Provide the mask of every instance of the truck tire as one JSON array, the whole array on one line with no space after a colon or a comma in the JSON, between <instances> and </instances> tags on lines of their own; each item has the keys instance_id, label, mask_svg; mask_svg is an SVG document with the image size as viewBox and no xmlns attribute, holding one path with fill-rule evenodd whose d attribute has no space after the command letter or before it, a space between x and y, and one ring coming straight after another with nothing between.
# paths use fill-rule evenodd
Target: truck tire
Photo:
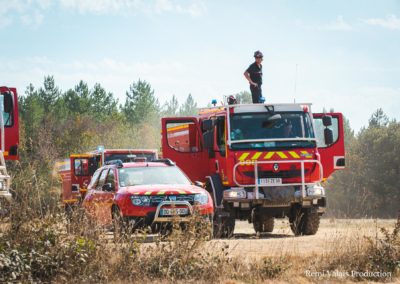
<instances>
[{"instance_id":1,"label":"truck tire","mask_svg":"<svg viewBox=\"0 0 400 284\"><path fill-rule=\"evenodd\" d=\"M301 210L296 210L297 213L291 218L290 222L290 226L292 231L296 236L303 235L313 235L317 233L319 226L320 221L320 217L318 213L314 210L310 209L303 209Z\"/></svg>"},{"instance_id":2,"label":"truck tire","mask_svg":"<svg viewBox=\"0 0 400 284\"><path fill-rule=\"evenodd\" d=\"M253 221L253 226L256 233L261 233L272 232L274 228L274 217L266 215L257 215Z\"/></svg>"},{"instance_id":3,"label":"truck tire","mask_svg":"<svg viewBox=\"0 0 400 284\"><path fill-rule=\"evenodd\" d=\"M213 223L213 232L214 238L229 238L233 237L234 230L235 226L235 219L232 217L225 217L223 218L217 218Z\"/></svg>"}]
</instances>

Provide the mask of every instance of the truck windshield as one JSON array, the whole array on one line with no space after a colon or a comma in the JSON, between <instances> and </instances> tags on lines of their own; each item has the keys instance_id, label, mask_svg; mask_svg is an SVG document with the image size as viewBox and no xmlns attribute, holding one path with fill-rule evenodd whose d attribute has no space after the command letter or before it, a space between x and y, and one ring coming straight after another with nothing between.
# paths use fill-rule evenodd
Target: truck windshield
<instances>
[{"instance_id":1,"label":"truck windshield","mask_svg":"<svg viewBox=\"0 0 400 284\"><path fill-rule=\"evenodd\" d=\"M119 173L119 183L121 187L129 186L142 185L162 184L183 185L190 185L191 183L187 177L176 167L136 167L132 168L122 168L118 169Z\"/></svg>"},{"instance_id":2,"label":"truck windshield","mask_svg":"<svg viewBox=\"0 0 400 284\"><path fill-rule=\"evenodd\" d=\"M309 113L299 112L282 112L280 113L242 113L232 115L230 119L230 132L231 148L236 150L241 149L282 148L315 147L315 137Z\"/></svg>"}]
</instances>

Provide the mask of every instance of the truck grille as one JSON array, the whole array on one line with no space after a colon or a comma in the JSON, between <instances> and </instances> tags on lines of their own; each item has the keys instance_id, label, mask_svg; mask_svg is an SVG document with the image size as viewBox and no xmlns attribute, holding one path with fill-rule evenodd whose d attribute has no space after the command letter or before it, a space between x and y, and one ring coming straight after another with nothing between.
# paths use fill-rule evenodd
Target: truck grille
<instances>
[{"instance_id":1,"label":"truck grille","mask_svg":"<svg viewBox=\"0 0 400 284\"><path fill-rule=\"evenodd\" d=\"M158 195L150 196L150 205L153 206L158 206L158 204L164 201L186 201L190 203L192 206L194 203L194 195L192 194L190 195Z\"/></svg>"},{"instance_id":2,"label":"truck grille","mask_svg":"<svg viewBox=\"0 0 400 284\"><path fill-rule=\"evenodd\" d=\"M299 170L291 170L287 171L282 171L278 172L268 171L259 171L258 173L258 177L261 178L300 178L301 176L301 171ZM247 171L243 172L243 174L248 177L254 178L254 171ZM308 169L305 169L305 175L310 172Z\"/></svg>"}]
</instances>

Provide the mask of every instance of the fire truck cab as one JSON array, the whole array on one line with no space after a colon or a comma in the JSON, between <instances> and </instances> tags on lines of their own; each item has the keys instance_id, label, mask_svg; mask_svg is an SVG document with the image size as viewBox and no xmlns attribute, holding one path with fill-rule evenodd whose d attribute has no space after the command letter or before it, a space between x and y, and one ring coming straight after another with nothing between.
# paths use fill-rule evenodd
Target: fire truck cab
<instances>
[{"instance_id":1,"label":"fire truck cab","mask_svg":"<svg viewBox=\"0 0 400 284\"><path fill-rule=\"evenodd\" d=\"M11 201L12 197L10 191L11 180L6 168L5 160L18 160L19 131L18 104L17 92L16 88L11 88L3 86L0 89L0 136L1 134L0 143L0 210L3 211L2 200Z\"/></svg>"},{"instance_id":2,"label":"fire truck cab","mask_svg":"<svg viewBox=\"0 0 400 284\"><path fill-rule=\"evenodd\" d=\"M318 229L320 216L325 212L326 204L325 190L321 185L335 170L343 169L345 164L345 156L342 113L311 113L311 104L237 104L201 109L197 117L174 117L162 119L162 149L163 157L171 159L193 180L203 182L213 198L215 207L214 224L215 235L221 237L230 237L233 233L236 219L252 222L256 232L272 232L274 225L274 218L288 217L293 231L295 235L314 235Z\"/></svg>"},{"instance_id":3,"label":"fire truck cab","mask_svg":"<svg viewBox=\"0 0 400 284\"><path fill-rule=\"evenodd\" d=\"M103 149L101 146L100 149L83 154L71 154L68 165L65 160L58 162L58 172L60 175L62 182L62 201L67 211L74 205L79 205L85 196L87 191L87 188L95 171L103 165L114 160L122 160L123 162L142 161L150 161L158 159L158 155L157 150L141 149Z\"/></svg>"}]
</instances>

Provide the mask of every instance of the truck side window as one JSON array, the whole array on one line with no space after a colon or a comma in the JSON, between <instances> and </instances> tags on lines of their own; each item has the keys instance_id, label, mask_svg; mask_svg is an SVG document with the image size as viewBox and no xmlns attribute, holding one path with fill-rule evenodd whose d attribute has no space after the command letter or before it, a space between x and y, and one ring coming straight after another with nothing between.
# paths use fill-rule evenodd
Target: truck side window
<instances>
[{"instance_id":1,"label":"truck side window","mask_svg":"<svg viewBox=\"0 0 400 284\"><path fill-rule=\"evenodd\" d=\"M78 158L74 160L74 172L75 176L88 176L89 174L89 160L85 158L86 159L80 159Z\"/></svg>"},{"instance_id":2,"label":"truck side window","mask_svg":"<svg viewBox=\"0 0 400 284\"><path fill-rule=\"evenodd\" d=\"M3 104L4 108L3 117L4 127L9 127L13 126L13 119L14 115L13 111L13 99L12 94L6 92L2 94L4 102Z\"/></svg>"},{"instance_id":3,"label":"truck side window","mask_svg":"<svg viewBox=\"0 0 400 284\"><path fill-rule=\"evenodd\" d=\"M317 147L320 148L325 148L329 146L325 144L324 133L325 126L323 124L322 117L320 118L314 118L315 134L317 141ZM333 144L337 142L339 137L339 122L337 117L332 117L332 126L327 127L330 128L333 132Z\"/></svg>"},{"instance_id":4,"label":"truck side window","mask_svg":"<svg viewBox=\"0 0 400 284\"><path fill-rule=\"evenodd\" d=\"M222 156L225 156L226 145L225 130L225 117L221 116L222 117L218 117L216 126L217 144L220 152Z\"/></svg>"},{"instance_id":5,"label":"truck side window","mask_svg":"<svg viewBox=\"0 0 400 284\"><path fill-rule=\"evenodd\" d=\"M198 131L195 123L191 121L184 121L180 122L166 123L167 138L168 146L179 152L200 152L200 141Z\"/></svg>"},{"instance_id":6,"label":"truck side window","mask_svg":"<svg viewBox=\"0 0 400 284\"><path fill-rule=\"evenodd\" d=\"M93 157L88 159L88 175L93 175L95 172L99 167L99 162L98 157Z\"/></svg>"}]
</instances>

